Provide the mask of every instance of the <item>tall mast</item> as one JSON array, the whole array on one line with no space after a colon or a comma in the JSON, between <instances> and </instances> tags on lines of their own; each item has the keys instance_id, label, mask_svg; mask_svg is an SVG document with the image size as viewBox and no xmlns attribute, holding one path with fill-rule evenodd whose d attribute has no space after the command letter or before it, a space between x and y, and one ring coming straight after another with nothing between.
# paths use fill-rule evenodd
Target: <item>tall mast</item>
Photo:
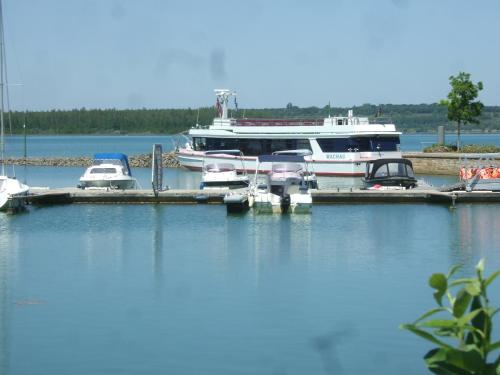
<instances>
[{"instance_id":1,"label":"tall mast","mask_svg":"<svg viewBox=\"0 0 500 375\"><path fill-rule=\"evenodd\" d=\"M3 16L3 12L2 1L0 0L0 155L1 171L1 175L5 175L4 156L5 158L4 127L4 39Z\"/></svg>"}]
</instances>

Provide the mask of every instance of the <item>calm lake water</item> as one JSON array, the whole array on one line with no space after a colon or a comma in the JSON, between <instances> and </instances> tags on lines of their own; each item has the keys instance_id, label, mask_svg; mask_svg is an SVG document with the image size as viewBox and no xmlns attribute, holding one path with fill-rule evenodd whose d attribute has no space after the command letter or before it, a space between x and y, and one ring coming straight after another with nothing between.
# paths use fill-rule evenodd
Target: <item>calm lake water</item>
<instances>
[{"instance_id":1,"label":"calm lake water","mask_svg":"<svg viewBox=\"0 0 500 375\"><path fill-rule=\"evenodd\" d=\"M397 327L401 323L411 321L433 305L432 291L425 282L432 271L445 271L453 264L464 263L463 275L470 274L480 257L486 257L488 273L500 268L500 205L460 205L453 211L443 205L316 205L311 215L284 216L247 214L242 216L228 216L223 205L73 205L30 209L30 213L14 216L0 215L0 373L5 375L36 374L329 374L426 374L422 356L431 346ZM497 281L490 293L497 305L500 289Z\"/></svg>"},{"instance_id":2,"label":"calm lake water","mask_svg":"<svg viewBox=\"0 0 500 375\"><path fill-rule=\"evenodd\" d=\"M486 257L488 274L500 268L500 205L458 205L455 211L444 205L411 204L379 205L314 205L312 215L227 215L222 205L70 205L38 208L30 206L27 213L13 216L0 213L0 375L73 374L274 374L426 374L422 357L432 346L397 327L400 323L410 322L434 304L427 280L432 272L445 272L452 264L464 263L463 275L470 275L479 258ZM148 152L157 137L69 137L63 142L60 137L39 137L38 155L89 155L99 151ZM16 167L17 176L33 186L75 186L84 168ZM198 188L200 174L178 169L165 169L165 183L173 188ZM144 187L150 187L150 169L137 168L132 171ZM455 181L454 177L420 176L436 185ZM500 303L500 279L489 293L497 307ZM351 185L351 179L329 179L322 181L333 186Z\"/></svg>"}]
</instances>

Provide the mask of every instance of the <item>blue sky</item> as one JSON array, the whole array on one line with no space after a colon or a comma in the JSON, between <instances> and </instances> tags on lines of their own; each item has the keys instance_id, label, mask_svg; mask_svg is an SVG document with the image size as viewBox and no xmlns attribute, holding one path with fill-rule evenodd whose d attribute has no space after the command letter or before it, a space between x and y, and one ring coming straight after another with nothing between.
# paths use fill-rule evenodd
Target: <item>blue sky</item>
<instances>
[{"instance_id":1,"label":"blue sky","mask_svg":"<svg viewBox=\"0 0 500 375\"><path fill-rule=\"evenodd\" d=\"M22 83L23 87L11 86L13 108L35 110L85 108L193 108L214 104L213 88L228 88L238 91L239 107L283 107L289 102L299 106L322 106L330 102L337 106L394 103L431 103L445 97L449 89L448 77L460 71L470 72L474 81L482 80L485 87L479 98L487 105L500 105L500 1L428 0L232 1L102 0L3 0L5 29L10 83Z\"/></svg>"}]
</instances>

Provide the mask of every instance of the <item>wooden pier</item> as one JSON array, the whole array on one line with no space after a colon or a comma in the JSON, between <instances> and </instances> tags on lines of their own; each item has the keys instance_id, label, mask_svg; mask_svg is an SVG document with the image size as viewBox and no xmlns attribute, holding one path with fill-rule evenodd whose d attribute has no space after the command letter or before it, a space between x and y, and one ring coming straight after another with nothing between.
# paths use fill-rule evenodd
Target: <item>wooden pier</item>
<instances>
[{"instance_id":1,"label":"wooden pier","mask_svg":"<svg viewBox=\"0 0 500 375\"><path fill-rule=\"evenodd\" d=\"M196 204L200 203L223 204L223 197L228 190L187 190L173 189L160 192L156 197L151 190L98 190L71 188L47 189L39 189L33 188L27 202L36 205L77 204ZM378 190L341 189L339 190L322 190L312 191L313 203L322 204L335 204L340 203L349 204L388 203L437 203L454 205L461 203L500 203L500 192L477 191L471 192L460 191L452 192L443 192L433 189L391 190L377 191Z\"/></svg>"}]
</instances>

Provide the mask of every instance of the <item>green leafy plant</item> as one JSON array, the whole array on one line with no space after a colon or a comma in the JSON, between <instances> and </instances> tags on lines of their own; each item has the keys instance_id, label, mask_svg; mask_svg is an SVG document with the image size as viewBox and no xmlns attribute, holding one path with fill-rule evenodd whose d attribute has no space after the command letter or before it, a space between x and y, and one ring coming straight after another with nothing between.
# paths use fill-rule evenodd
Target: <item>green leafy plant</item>
<instances>
[{"instance_id":1,"label":"green leafy plant","mask_svg":"<svg viewBox=\"0 0 500 375\"><path fill-rule=\"evenodd\" d=\"M486 288L500 275L500 269L488 277L484 277L484 258L476 265L476 277L451 279L461 266L453 266L447 274L439 273L433 274L429 280L429 285L435 290L433 296L438 306L424 314L411 324L404 324L400 326L438 346L429 351L424 357L429 370L436 374L445 375L500 375L500 355L492 362L488 362L488 357L493 355L500 347L500 341L493 342L491 336L494 316L500 309L490 306ZM445 307L443 300L448 302ZM455 296L452 292L457 289ZM433 318L437 314L440 318Z\"/></svg>"}]
</instances>

